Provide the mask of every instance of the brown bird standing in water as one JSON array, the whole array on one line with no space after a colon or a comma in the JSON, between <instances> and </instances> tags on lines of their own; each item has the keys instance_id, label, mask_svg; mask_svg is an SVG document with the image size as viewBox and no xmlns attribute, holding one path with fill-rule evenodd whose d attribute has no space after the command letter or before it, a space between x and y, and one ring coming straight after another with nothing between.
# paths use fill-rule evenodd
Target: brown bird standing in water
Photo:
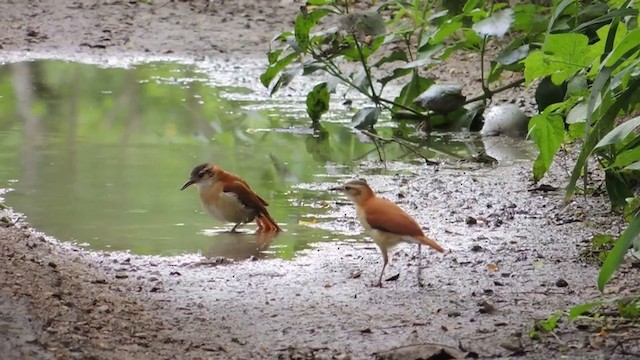
<instances>
[{"instance_id":1,"label":"brown bird standing in water","mask_svg":"<svg viewBox=\"0 0 640 360\"><path fill-rule=\"evenodd\" d=\"M418 244L419 258L421 254L421 245L426 245L441 253L445 251L436 241L425 236L422 230L413 218L398 206L389 200L378 197L364 180L352 180L343 185L330 189L341 191L355 203L358 220L364 228L366 234L370 236L379 248L382 254L384 263L377 286L382 288L382 278L388 262L388 250L401 242ZM417 277L420 283L420 270Z\"/></svg>"},{"instance_id":2,"label":"brown bird standing in water","mask_svg":"<svg viewBox=\"0 0 640 360\"><path fill-rule=\"evenodd\" d=\"M276 233L282 230L266 210L268 203L251 189L245 180L233 174L226 172L217 165L207 163L196 166L192 171L189 180L181 187L181 191L193 184L197 185L200 198L204 208L213 216L222 221L235 223L230 232L236 232L237 226L256 220L258 233Z\"/></svg>"}]
</instances>

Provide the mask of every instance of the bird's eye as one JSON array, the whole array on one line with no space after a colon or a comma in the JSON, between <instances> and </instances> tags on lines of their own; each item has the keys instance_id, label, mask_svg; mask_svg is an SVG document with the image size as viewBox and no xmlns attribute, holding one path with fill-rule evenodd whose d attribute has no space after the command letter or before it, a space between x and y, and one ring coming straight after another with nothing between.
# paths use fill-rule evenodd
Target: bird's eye
<instances>
[{"instance_id":1,"label":"bird's eye","mask_svg":"<svg viewBox=\"0 0 640 360\"><path fill-rule=\"evenodd\" d=\"M345 190L351 190L352 188L353 187L347 186L345 186Z\"/></svg>"}]
</instances>

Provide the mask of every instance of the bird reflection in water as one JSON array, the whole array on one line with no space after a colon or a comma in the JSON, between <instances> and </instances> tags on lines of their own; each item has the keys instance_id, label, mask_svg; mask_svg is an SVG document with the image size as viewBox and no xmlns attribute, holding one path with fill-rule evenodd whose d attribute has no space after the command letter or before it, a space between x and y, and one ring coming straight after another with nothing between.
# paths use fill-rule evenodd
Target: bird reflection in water
<instances>
[{"instance_id":1,"label":"bird reflection in water","mask_svg":"<svg viewBox=\"0 0 640 360\"><path fill-rule=\"evenodd\" d=\"M234 232L210 230L204 230L205 234L211 236L211 244L204 254L208 258L222 257L234 260L244 260L253 258L258 259L263 259L269 257L268 251L273 239L279 234L275 232Z\"/></svg>"}]
</instances>

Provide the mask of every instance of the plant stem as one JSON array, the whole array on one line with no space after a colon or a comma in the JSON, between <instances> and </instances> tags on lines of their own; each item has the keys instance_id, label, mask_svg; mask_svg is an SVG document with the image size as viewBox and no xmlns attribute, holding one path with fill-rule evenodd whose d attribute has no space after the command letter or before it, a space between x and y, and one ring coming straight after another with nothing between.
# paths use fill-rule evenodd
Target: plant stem
<instances>
[{"instance_id":1,"label":"plant stem","mask_svg":"<svg viewBox=\"0 0 640 360\"><path fill-rule=\"evenodd\" d=\"M423 155L414 148L406 143L406 141L399 139L394 137L390 138L383 137L366 130L359 130L364 134L372 139L377 139L383 141L390 142L394 142L407 149L408 149L417 155L424 159L427 165L439 165L439 162L434 161L429 159Z\"/></svg>"},{"instance_id":2,"label":"plant stem","mask_svg":"<svg viewBox=\"0 0 640 360\"><path fill-rule=\"evenodd\" d=\"M367 65L366 60L362 51L362 48L355 34L352 34L357 50L359 54L360 60L364 69L371 91L371 98L377 106L381 104L380 103L376 94L369 67Z\"/></svg>"},{"instance_id":3,"label":"plant stem","mask_svg":"<svg viewBox=\"0 0 640 360\"><path fill-rule=\"evenodd\" d=\"M467 100L466 99L465 104L468 104L479 100L483 100L491 97L496 94L509 89L512 88L516 87L525 82L525 78L522 78L511 83L495 89L495 90L488 89L484 90L484 94L475 97Z\"/></svg>"}]
</instances>

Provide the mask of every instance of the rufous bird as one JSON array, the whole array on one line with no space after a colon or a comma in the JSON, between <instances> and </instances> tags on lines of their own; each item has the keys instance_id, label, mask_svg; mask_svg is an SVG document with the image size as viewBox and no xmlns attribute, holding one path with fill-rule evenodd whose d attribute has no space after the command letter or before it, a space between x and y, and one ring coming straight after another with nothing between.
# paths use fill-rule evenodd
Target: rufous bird
<instances>
[{"instance_id":1,"label":"rufous bird","mask_svg":"<svg viewBox=\"0 0 640 360\"><path fill-rule=\"evenodd\" d=\"M371 237L381 251L384 263L378 282L374 285L382 288L382 278L389 259L388 250L402 242L418 244L419 259L421 255L421 245L426 245L442 253L445 249L434 240L424 235L423 231L414 219L396 204L384 198L377 197L365 180L352 180L330 190L342 191L355 204L358 219L367 235ZM417 276L420 282L420 270Z\"/></svg>"},{"instance_id":2,"label":"rufous bird","mask_svg":"<svg viewBox=\"0 0 640 360\"><path fill-rule=\"evenodd\" d=\"M197 186L200 199L206 211L219 220L236 224L229 232L236 232L237 227L255 220L258 227L257 233L276 233L282 230L267 211L268 203L251 189L245 180L238 176L225 171L218 166L210 163L205 163L197 166L192 170L189 180L180 188L183 190L194 184Z\"/></svg>"}]
</instances>

